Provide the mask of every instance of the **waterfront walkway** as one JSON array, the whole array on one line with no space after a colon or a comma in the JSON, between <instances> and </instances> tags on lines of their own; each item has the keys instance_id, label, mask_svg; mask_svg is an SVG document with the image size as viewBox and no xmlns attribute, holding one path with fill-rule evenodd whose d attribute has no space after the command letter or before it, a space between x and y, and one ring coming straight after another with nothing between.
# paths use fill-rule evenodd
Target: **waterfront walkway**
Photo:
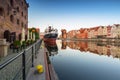
<instances>
[{"instance_id":1,"label":"waterfront walkway","mask_svg":"<svg viewBox=\"0 0 120 80\"><path fill-rule=\"evenodd\" d=\"M52 63L51 65L48 61L49 57L47 56L48 52L46 48L44 46L44 42L42 42L41 46L37 53L36 58L34 61L34 67L31 68L26 78L26 80L59 80L57 75L52 65ZM42 73L38 73L36 69L36 66L40 64L43 65L44 69L44 72Z\"/></svg>"},{"instance_id":2,"label":"waterfront walkway","mask_svg":"<svg viewBox=\"0 0 120 80\"><path fill-rule=\"evenodd\" d=\"M34 61L34 67L31 68L27 76L26 80L46 80L46 77L45 74L46 76L45 71L46 73L45 65L44 52L44 46L43 48L44 44L42 43L40 48L37 53L36 57ZM43 73L38 73L36 69L36 66L40 64L43 65L44 71Z\"/></svg>"},{"instance_id":3,"label":"waterfront walkway","mask_svg":"<svg viewBox=\"0 0 120 80\"><path fill-rule=\"evenodd\" d=\"M0 80L22 80L20 79L25 80L58 80L58 78L50 61L49 58L48 54L49 54L47 50L44 46L44 41L40 40L38 40L38 41L25 49L20 52L14 56L12 55L13 56L8 58L10 59L4 59L6 60L5 62L0 64L0 76L1 76ZM38 73L36 67L38 65L43 65L44 70L43 73Z\"/></svg>"}]
</instances>

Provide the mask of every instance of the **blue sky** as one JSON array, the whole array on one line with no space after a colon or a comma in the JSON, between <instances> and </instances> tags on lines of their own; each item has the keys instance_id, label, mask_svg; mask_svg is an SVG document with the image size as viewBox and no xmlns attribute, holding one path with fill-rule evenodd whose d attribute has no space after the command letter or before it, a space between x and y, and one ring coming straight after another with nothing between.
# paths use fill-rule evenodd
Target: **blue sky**
<instances>
[{"instance_id":1,"label":"blue sky","mask_svg":"<svg viewBox=\"0 0 120 80\"><path fill-rule=\"evenodd\" d=\"M63 29L67 29L67 31L75 29L86 28L93 27L101 25L109 25L116 24L120 23L120 0L27 0L30 6L28 10L29 10L28 17L29 15L28 21L29 27L39 27L41 31L42 32L43 32L45 28L49 26L49 25L54 27L58 29L60 34L60 30Z\"/></svg>"}]
</instances>

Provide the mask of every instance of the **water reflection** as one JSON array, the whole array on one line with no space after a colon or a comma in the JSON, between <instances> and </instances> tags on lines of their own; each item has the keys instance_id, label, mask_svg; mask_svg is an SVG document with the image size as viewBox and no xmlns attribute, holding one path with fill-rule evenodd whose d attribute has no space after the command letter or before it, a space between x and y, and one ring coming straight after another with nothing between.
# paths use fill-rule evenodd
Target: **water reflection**
<instances>
[{"instance_id":1,"label":"water reflection","mask_svg":"<svg viewBox=\"0 0 120 80\"><path fill-rule=\"evenodd\" d=\"M62 45L61 49L66 49L67 44L66 40L62 40Z\"/></svg>"},{"instance_id":2,"label":"water reflection","mask_svg":"<svg viewBox=\"0 0 120 80\"><path fill-rule=\"evenodd\" d=\"M62 40L62 45L61 49L66 49L67 46L72 49L80 50L82 52L90 52L95 54L102 55L112 56L114 58L120 58L120 46L119 45L115 45L115 43L111 44L107 44L107 42L94 42L80 41L68 41Z\"/></svg>"},{"instance_id":3,"label":"water reflection","mask_svg":"<svg viewBox=\"0 0 120 80\"><path fill-rule=\"evenodd\" d=\"M46 47L49 53L49 56L53 56L57 54L58 54L58 48L56 42L51 42L53 43L45 43L45 47Z\"/></svg>"},{"instance_id":4,"label":"water reflection","mask_svg":"<svg viewBox=\"0 0 120 80\"><path fill-rule=\"evenodd\" d=\"M120 58L120 46L115 44L116 43L111 43L109 44L101 42L102 43L93 42L77 41L63 40L61 43L61 40L59 40L57 41L58 49L58 54L53 56L50 56L50 60L52 65L53 65L56 72L59 78L59 80L120 80L120 75L119 77L120 71L120 60L116 58ZM99 56L99 55L103 55L104 56ZM109 56L111 57L106 57ZM114 56L114 60L113 58Z\"/></svg>"}]
</instances>

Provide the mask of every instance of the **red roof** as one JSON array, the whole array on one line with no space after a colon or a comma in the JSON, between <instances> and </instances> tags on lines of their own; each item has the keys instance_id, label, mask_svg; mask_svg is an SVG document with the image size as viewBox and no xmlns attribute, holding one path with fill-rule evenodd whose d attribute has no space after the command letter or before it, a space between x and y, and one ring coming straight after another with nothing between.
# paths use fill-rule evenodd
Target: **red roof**
<instances>
[{"instance_id":1,"label":"red roof","mask_svg":"<svg viewBox=\"0 0 120 80\"><path fill-rule=\"evenodd\" d=\"M94 31L95 30L96 32L99 28L100 27L95 27Z\"/></svg>"}]
</instances>

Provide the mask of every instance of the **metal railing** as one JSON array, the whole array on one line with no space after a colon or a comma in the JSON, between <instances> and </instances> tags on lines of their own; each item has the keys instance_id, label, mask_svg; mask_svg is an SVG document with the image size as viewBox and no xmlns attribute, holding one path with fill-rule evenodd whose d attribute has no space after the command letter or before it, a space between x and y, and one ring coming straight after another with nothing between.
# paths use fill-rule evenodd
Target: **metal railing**
<instances>
[{"instance_id":1,"label":"metal railing","mask_svg":"<svg viewBox=\"0 0 120 80\"><path fill-rule=\"evenodd\" d=\"M21 52L17 55L13 57L1 64L0 65L0 80L26 80L26 77L30 69L30 68L34 66L34 61L36 54L40 47L42 40L38 40L38 41L23 51Z\"/></svg>"}]
</instances>

